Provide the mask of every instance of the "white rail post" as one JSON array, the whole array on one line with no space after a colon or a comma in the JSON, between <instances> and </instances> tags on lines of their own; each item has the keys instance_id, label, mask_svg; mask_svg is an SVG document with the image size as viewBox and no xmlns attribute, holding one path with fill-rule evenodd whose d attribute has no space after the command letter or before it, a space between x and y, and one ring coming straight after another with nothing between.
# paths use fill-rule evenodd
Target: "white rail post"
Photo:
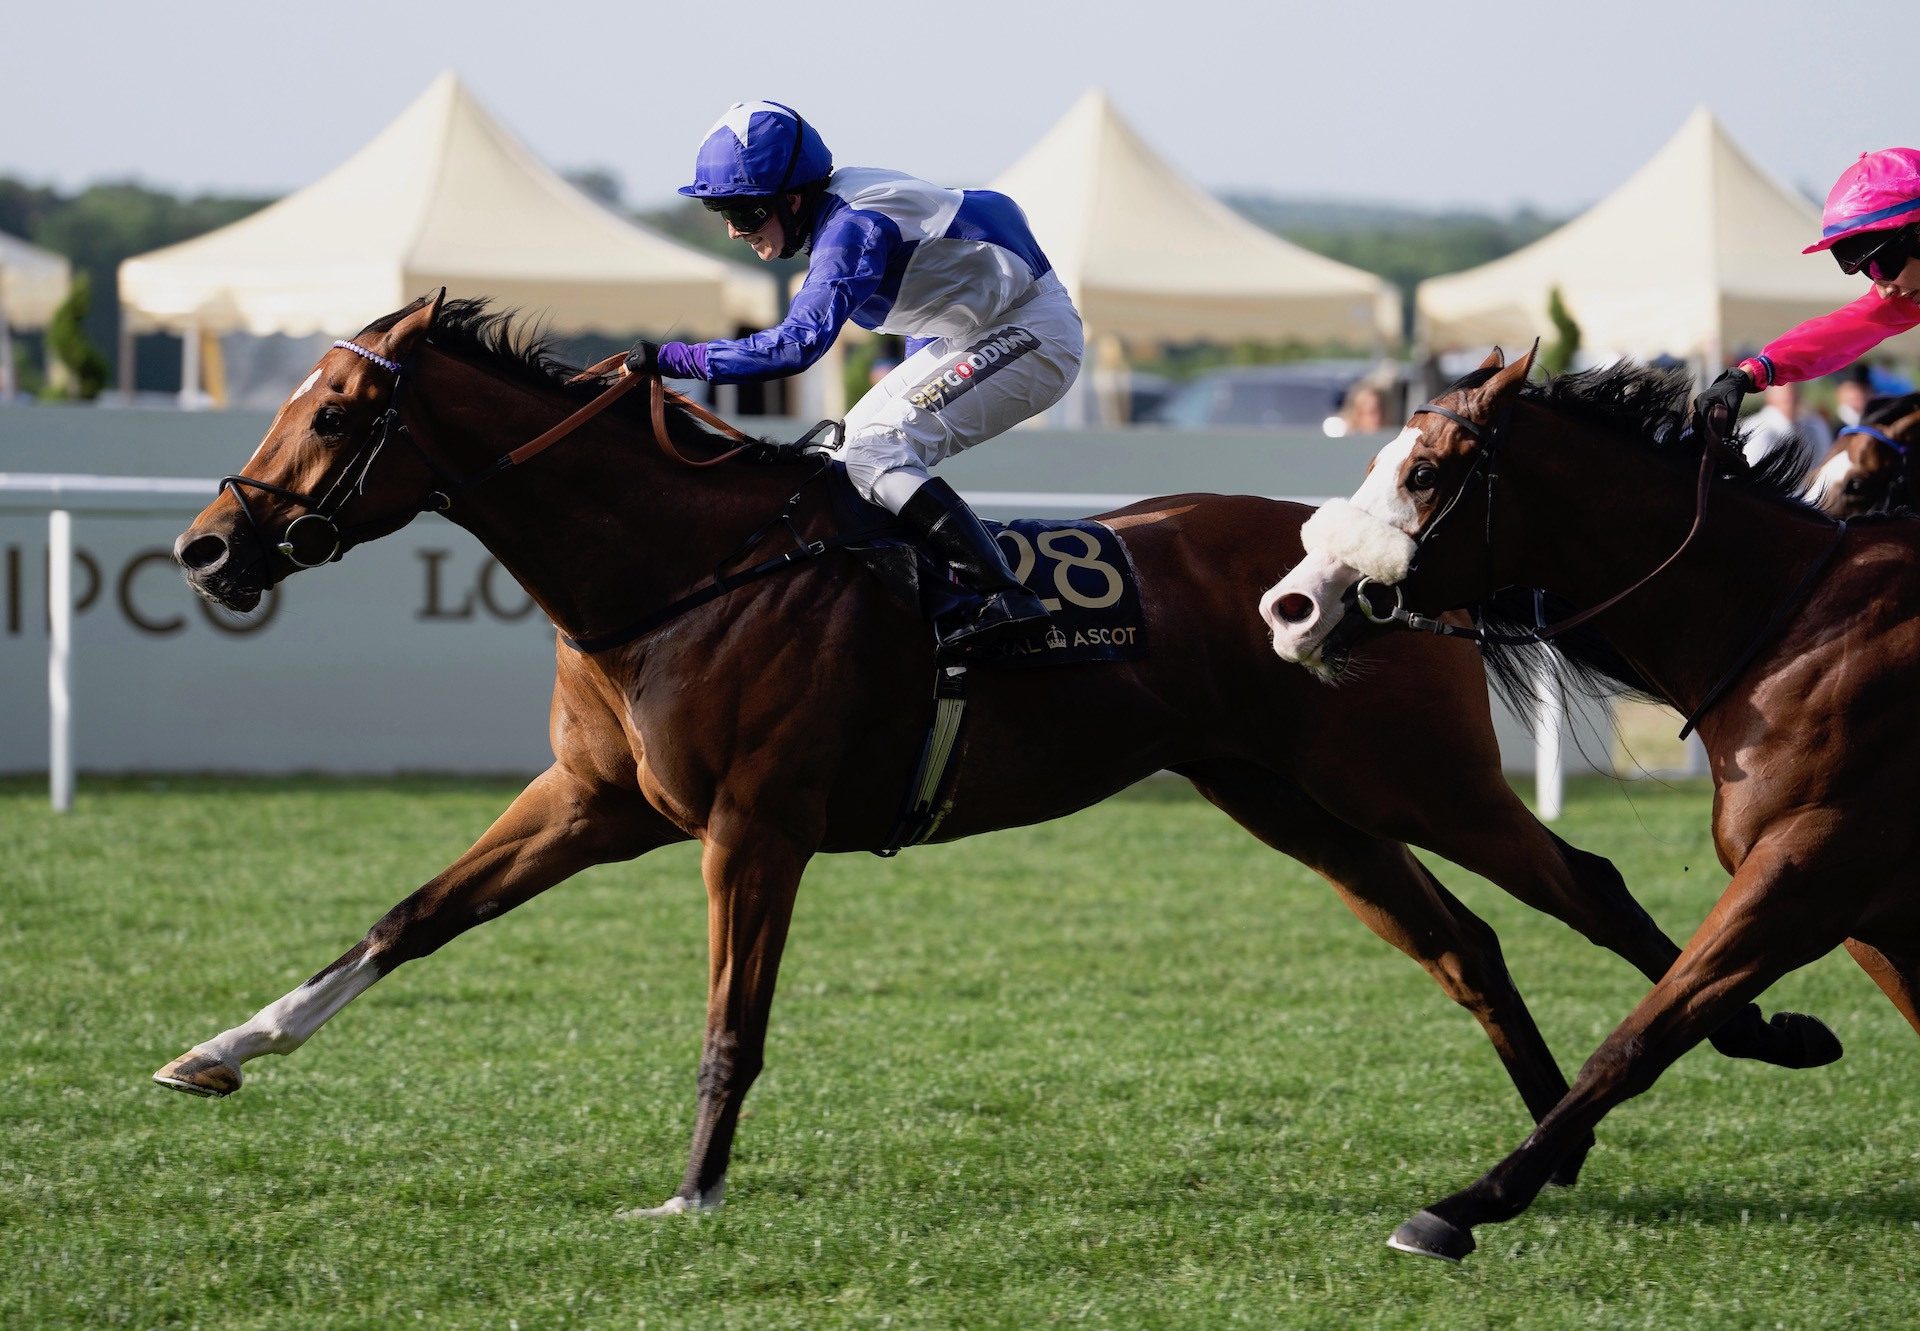
<instances>
[{"instance_id":1,"label":"white rail post","mask_svg":"<svg viewBox=\"0 0 1920 1331\"><path fill-rule=\"evenodd\" d=\"M71 807L74 782L71 743L71 709L70 662L73 607L72 569L73 563L72 519L69 510L55 509L48 512L48 572L50 745L50 793L54 812L67 812Z\"/></svg>"},{"instance_id":2,"label":"white rail post","mask_svg":"<svg viewBox=\"0 0 1920 1331\"><path fill-rule=\"evenodd\" d=\"M1561 744L1561 733L1566 707L1560 679L1544 651L1537 679L1537 703L1534 721L1536 753L1536 800L1538 815L1545 822L1555 822L1563 812L1563 778Z\"/></svg>"}]
</instances>

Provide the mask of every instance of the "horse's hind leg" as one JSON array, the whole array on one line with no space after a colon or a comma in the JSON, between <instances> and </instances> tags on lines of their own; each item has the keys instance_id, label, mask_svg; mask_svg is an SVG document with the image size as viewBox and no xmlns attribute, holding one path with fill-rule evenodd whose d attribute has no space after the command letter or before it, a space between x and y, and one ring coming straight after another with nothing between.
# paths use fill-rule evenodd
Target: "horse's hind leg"
<instances>
[{"instance_id":1,"label":"horse's hind leg","mask_svg":"<svg viewBox=\"0 0 1920 1331\"><path fill-rule=\"evenodd\" d=\"M357 944L323 970L243 1023L201 1044L153 1074L157 1083L204 1096L224 1096L240 1088L243 1062L263 1054L285 1054L300 1046L326 1021L400 963L429 954L468 928L500 915L591 864L629 858L684 835L637 799L587 784L556 765L531 783L484 835L450 867L394 907Z\"/></svg>"},{"instance_id":2,"label":"horse's hind leg","mask_svg":"<svg viewBox=\"0 0 1920 1331\"><path fill-rule=\"evenodd\" d=\"M1474 1248L1473 1227L1513 1219L1529 1206L1567 1152L1584 1149L1598 1123L1612 1108L1649 1088L1666 1068L1779 977L1826 954L1849 934L1859 903L1832 885L1842 876L1819 865L1806 842L1784 834L1750 852L1725 893L1669 971L1585 1063L1568 1094L1513 1153L1470 1186L1423 1211L1396 1230L1390 1242L1396 1249L1458 1261Z\"/></svg>"},{"instance_id":3,"label":"horse's hind leg","mask_svg":"<svg viewBox=\"0 0 1920 1331\"><path fill-rule=\"evenodd\" d=\"M1462 802L1458 791L1445 822L1428 821L1405 838L1495 883L1518 900L1567 924L1593 943L1622 957L1655 983L1667 972L1681 951L1635 898L1610 860L1574 847L1541 824L1502 780L1496 777L1498 785ZM1791 1068L1817 1067L1840 1058L1841 1044L1818 1018L1783 1011L1768 1021L1755 1003L1736 1010L1708 1039L1719 1053Z\"/></svg>"},{"instance_id":4,"label":"horse's hind leg","mask_svg":"<svg viewBox=\"0 0 1920 1331\"><path fill-rule=\"evenodd\" d=\"M1246 766L1210 765L1180 769L1208 799L1266 844L1301 861L1326 878L1365 925L1424 966L1446 994L1479 1021L1536 1122L1564 1095L1567 1084L1507 970L1495 932L1450 894L1401 844L1370 836L1336 819L1283 779ZM1572 1182L1584 1153L1576 1153L1555 1181Z\"/></svg>"},{"instance_id":5,"label":"horse's hind leg","mask_svg":"<svg viewBox=\"0 0 1920 1331\"><path fill-rule=\"evenodd\" d=\"M1910 954L1896 955L1857 938L1848 938L1845 943L1846 949L1866 973L1873 979L1915 1030L1920 1034L1920 960Z\"/></svg>"}]
</instances>

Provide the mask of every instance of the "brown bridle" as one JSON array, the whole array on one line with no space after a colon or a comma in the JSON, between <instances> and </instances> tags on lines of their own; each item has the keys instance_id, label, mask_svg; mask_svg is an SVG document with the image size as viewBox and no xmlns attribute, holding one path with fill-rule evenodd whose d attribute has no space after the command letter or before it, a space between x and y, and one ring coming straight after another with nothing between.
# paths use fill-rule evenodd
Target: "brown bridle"
<instances>
[{"instance_id":1,"label":"brown bridle","mask_svg":"<svg viewBox=\"0 0 1920 1331\"><path fill-rule=\"evenodd\" d=\"M394 388L372 434L323 494L304 493L239 474L223 478L220 489L232 491L246 523L262 546L277 549L297 568L312 568L339 558L347 548L349 534L368 525L343 530L336 519L350 500L363 491L369 473L387 442L397 437L409 443L439 485L428 493L415 512L448 511L456 494L539 455L597 416L644 382L651 388L650 416L656 443L665 454L683 466L705 468L728 461L760 443L690 399L666 388L659 374L624 373L595 398L534 439L502 455L476 473L462 478L449 474L423 444L416 422L409 421L402 391L412 369L412 358L400 364L348 340L333 344L394 374ZM688 458L674 445L666 422L668 401L737 444L709 459ZM249 488L294 501L307 510L289 521L278 542L268 543L244 496ZM318 558L304 558L294 537L296 529L317 524L327 548ZM587 368L568 381L575 384L600 380L621 366L625 353L618 353Z\"/></svg>"}]
</instances>

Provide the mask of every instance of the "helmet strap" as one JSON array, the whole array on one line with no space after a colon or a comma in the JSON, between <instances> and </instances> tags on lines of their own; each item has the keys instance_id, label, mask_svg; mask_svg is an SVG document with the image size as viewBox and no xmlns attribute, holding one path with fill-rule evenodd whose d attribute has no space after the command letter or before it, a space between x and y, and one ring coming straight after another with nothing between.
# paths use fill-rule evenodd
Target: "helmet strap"
<instances>
[{"instance_id":1,"label":"helmet strap","mask_svg":"<svg viewBox=\"0 0 1920 1331\"><path fill-rule=\"evenodd\" d=\"M783 241L779 257L784 259L793 257L799 250L805 238L800 235L796 217L789 201L789 189L806 128L804 120L797 111L778 103L773 104L782 106L794 117L794 131L789 153L775 197L775 215L782 227Z\"/></svg>"}]
</instances>

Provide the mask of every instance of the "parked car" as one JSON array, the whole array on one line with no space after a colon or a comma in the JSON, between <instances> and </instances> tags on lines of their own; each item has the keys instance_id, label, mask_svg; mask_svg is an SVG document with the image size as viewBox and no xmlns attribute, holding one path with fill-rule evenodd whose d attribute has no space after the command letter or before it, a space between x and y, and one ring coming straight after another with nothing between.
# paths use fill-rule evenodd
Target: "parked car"
<instances>
[{"instance_id":1,"label":"parked car","mask_svg":"<svg viewBox=\"0 0 1920 1331\"><path fill-rule=\"evenodd\" d=\"M1182 428L1239 427L1321 430L1330 434L1340 433L1339 413L1350 387L1375 370L1376 362L1356 360L1307 362L1226 368L1204 373L1181 385L1142 422Z\"/></svg>"}]
</instances>

